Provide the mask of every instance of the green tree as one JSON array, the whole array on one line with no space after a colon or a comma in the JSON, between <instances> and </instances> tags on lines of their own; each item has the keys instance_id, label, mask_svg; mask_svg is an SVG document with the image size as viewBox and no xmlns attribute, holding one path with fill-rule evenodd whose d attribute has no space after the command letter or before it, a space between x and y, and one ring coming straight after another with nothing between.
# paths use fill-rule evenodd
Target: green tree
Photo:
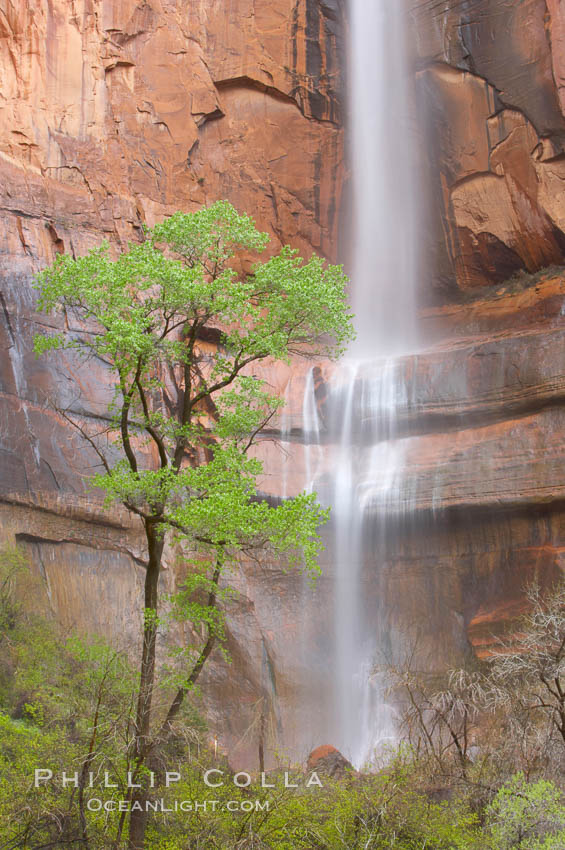
<instances>
[{"instance_id":1,"label":"green tree","mask_svg":"<svg viewBox=\"0 0 565 850\"><path fill-rule=\"evenodd\" d=\"M245 273L248 254L264 250L269 240L247 215L239 215L229 203L222 201L192 214L177 213L145 233L146 239L113 259L106 244L77 259L64 254L38 276L39 309L48 312L56 308L74 316L74 330L35 338L36 353L69 348L85 359L99 358L115 377L115 394L107 412L107 425L96 430L70 408L62 412L96 453L102 469L93 482L106 492L108 502L118 501L139 518L144 530L147 550L142 647L134 742L134 776L141 775L147 760L167 735L189 689L195 683L216 642L223 636L219 608L221 574L237 553L250 547L264 546L293 565L315 572L320 542L317 530L327 517L312 495L303 494L274 507L256 492L261 463L249 453L257 437L281 404L252 371L253 364L269 359L288 361L291 354L338 356L352 336L351 318L345 302L346 279L340 266L327 265L315 255L306 263L289 247ZM166 537L184 544L194 555L186 585L173 605L188 618L206 624L207 637L190 660L164 718L156 723L153 707L156 678L156 641L160 620L159 580ZM146 823L141 792L129 819L129 839L131 848L143 848Z\"/></svg>"},{"instance_id":2,"label":"green tree","mask_svg":"<svg viewBox=\"0 0 565 850\"><path fill-rule=\"evenodd\" d=\"M565 846L565 808L561 791L552 783L542 779L529 784L523 774L516 774L510 781L500 788L491 804L487 809L487 823L493 846L498 850L518 850L522 848L529 850L559 850Z\"/></svg>"},{"instance_id":3,"label":"green tree","mask_svg":"<svg viewBox=\"0 0 565 850\"><path fill-rule=\"evenodd\" d=\"M19 610L19 605L16 598L15 589L18 577L26 567L25 559L16 548L5 547L0 552L0 645L5 633L15 624Z\"/></svg>"},{"instance_id":4,"label":"green tree","mask_svg":"<svg viewBox=\"0 0 565 850\"><path fill-rule=\"evenodd\" d=\"M126 656L98 640L83 641L78 636L68 637L56 623L39 615L35 609L42 590L41 579L29 570L23 552L7 548L0 551L0 612L8 599L9 617L0 617L0 847L4 850L32 850L36 848L78 846L91 849L108 846L116 831L116 816L104 817L87 809L89 771L98 776L102 770L109 770L123 790L126 785L129 766L127 747L122 740L130 727L132 699L135 692L136 676ZM64 787L57 779L34 786L34 770L51 770L56 778L64 771L77 775L76 782ZM112 793L111 789L98 788L96 793L107 799ZM13 589L7 598L5 591L11 581Z\"/></svg>"}]
</instances>

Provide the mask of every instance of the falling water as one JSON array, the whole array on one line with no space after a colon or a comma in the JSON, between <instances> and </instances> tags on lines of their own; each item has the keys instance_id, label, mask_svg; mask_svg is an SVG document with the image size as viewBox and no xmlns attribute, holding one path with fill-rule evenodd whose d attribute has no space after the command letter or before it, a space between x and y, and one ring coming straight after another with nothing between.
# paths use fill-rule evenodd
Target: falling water
<instances>
[{"instance_id":1,"label":"falling water","mask_svg":"<svg viewBox=\"0 0 565 850\"><path fill-rule=\"evenodd\" d=\"M315 396L314 367L308 370L306 377L302 409L302 426L304 453L305 489L307 493L313 492L315 479L322 455L322 449L320 445L320 420Z\"/></svg>"},{"instance_id":2,"label":"falling water","mask_svg":"<svg viewBox=\"0 0 565 850\"><path fill-rule=\"evenodd\" d=\"M16 322L16 333L12 333L11 327L9 328L11 340L8 351L18 402L22 410L26 426L26 432L30 440L36 467L40 467L41 460L39 442L31 422L28 405L29 394L26 377L27 372L24 366L24 345L25 335L19 326L20 321L17 316L11 320Z\"/></svg>"},{"instance_id":3,"label":"falling water","mask_svg":"<svg viewBox=\"0 0 565 850\"><path fill-rule=\"evenodd\" d=\"M283 398L284 404L282 408L280 428L280 449L282 453L281 464L281 495L282 499L287 499L288 495L288 479L290 463L290 438L291 432L289 411L289 407L291 392L292 376L290 376L286 384Z\"/></svg>"},{"instance_id":4,"label":"falling water","mask_svg":"<svg viewBox=\"0 0 565 850\"><path fill-rule=\"evenodd\" d=\"M334 447L332 515L334 536L335 594L334 740L339 748L357 767L371 761L382 745L395 736L392 709L387 705L382 678L375 670L379 659L379 626L366 601L370 596L363 582L378 580L374 572L381 565L372 563L367 549L366 532L370 526L382 539L387 531L387 519L403 512L407 500L401 473L405 440L395 439L395 417L407 404L401 377L401 361L391 358L371 362L351 361L344 365L339 381L332 387L333 429L340 441ZM369 574L364 567L368 560L370 565Z\"/></svg>"},{"instance_id":5,"label":"falling water","mask_svg":"<svg viewBox=\"0 0 565 850\"><path fill-rule=\"evenodd\" d=\"M350 128L353 193L352 300L358 335L356 356L372 358L379 354L388 355L412 349L415 335L415 313L414 306L418 264L418 213L419 209L416 146L414 141L415 111L411 96L406 30L408 17L407 5L400 0L351 0L350 79Z\"/></svg>"},{"instance_id":6,"label":"falling water","mask_svg":"<svg viewBox=\"0 0 565 850\"><path fill-rule=\"evenodd\" d=\"M337 566L335 584L335 644L336 664L334 678L337 699L334 707L337 713L339 748L353 759L359 719L357 715L361 696L357 671L362 637L359 620L358 582L361 566L361 543L360 512L354 509L352 497L355 485L355 474L352 438L354 415L354 399L358 364L351 364L344 370L341 417L341 442L337 448L332 509L334 520L335 534L334 555ZM347 565L347 569L341 569L342 565Z\"/></svg>"},{"instance_id":7,"label":"falling water","mask_svg":"<svg viewBox=\"0 0 565 850\"><path fill-rule=\"evenodd\" d=\"M415 348L415 296L418 261L418 198L406 35L407 10L401 0L351 0L350 118L353 183L352 301L356 319L358 339L330 394L330 416L334 433L338 434L334 467L332 507L336 579L335 586L334 742L358 767L371 760L382 743L395 737L394 720L376 664L379 653L379 626L367 605L363 586L365 565L369 564L373 582L380 564L372 562L366 539L369 526L383 539L387 533L387 517L408 511L408 498L402 477L404 441L397 438L398 413L408 405L402 377L401 354Z\"/></svg>"}]
</instances>

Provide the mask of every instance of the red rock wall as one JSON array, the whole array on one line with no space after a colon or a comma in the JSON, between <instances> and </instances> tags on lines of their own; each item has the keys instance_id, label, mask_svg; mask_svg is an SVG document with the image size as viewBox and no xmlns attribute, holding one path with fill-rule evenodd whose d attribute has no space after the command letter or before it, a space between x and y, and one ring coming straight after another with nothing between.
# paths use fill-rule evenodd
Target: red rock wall
<instances>
[{"instance_id":1,"label":"red rock wall","mask_svg":"<svg viewBox=\"0 0 565 850\"><path fill-rule=\"evenodd\" d=\"M137 238L141 226L177 209L190 210L223 196L255 216L259 225L271 231L274 245L289 241L308 256L314 250L335 257L343 167L340 103L343 42L340 5L333 0L314 4L300 0L226 3L90 0L11 1L0 4L0 263L2 320L0 342L5 354L0 366L3 474L0 487L7 502L52 505L55 515L70 507L73 493L90 503L80 477L84 450L70 437L64 420L45 409L45 399L54 394L72 401L63 369L33 358L30 342L37 327L31 290L32 275L61 251L81 253L106 237L115 247ZM80 403L97 411L104 402L104 375L93 371Z\"/></svg>"},{"instance_id":2,"label":"red rock wall","mask_svg":"<svg viewBox=\"0 0 565 850\"><path fill-rule=\"evenodd\" d=\"M29 349L37 324L30 284L33 274L59 251L82 252L105 236L115 247L137 237L140 226L179 208L187 211L222 196L253 215L278 243L289 241L307 255L314 249L334 259L347 228L343 119L345 4L337 0L237 0L233 3L168 0L8 0L0 3L0 342L0 520L3 539L19 539L45 580L45 604L66 623L127 637L137 633L135 597L142 575L140 540L127 515L105 513L80 478L92 459L45 403L50 394L95 413L105 404L105 375L94 370L77 399L66 376L73 361L36 361ZM461 659L471 647L485 652L492 632L520 608L522 583L538 569L549 578L562 570L565 461L561 444L565 379L562 278L520 293L446 307L461 291L499 282L518 269L533 270L563 260L565 209L562 199L565 81L562 51L565 15L558 0L477 0L411 1L417 56L415 69L429 197L430 284L423 296L441 305L425 316L442 346L405 364L414 404L401 423L412 444L406 467L413 479L414 521L398 536L375 540L373 557L366 565L366 587L384 643L402 646L409 623L417 627L422 649L441 664ZM306 753L324 738L322 727L310 733L308 707L323 702L332 673L329 668L331 551L316 596L273 564L260 573L245 563L236 579L241 594L228 619L231 668L218 658L208 673L206 705L212 725L242 764L254 758L255 742L235 747L251 723L258 700L267 693L277 707L281 749L294 740L294 754ZM281 478L279 457L267 443L265 488ZM300 441L300 380L287 419ZM296 488L303 476L298 455L287 485ZM289 372L279 368L272 378L284 391ZM171 590L176 577L168 570L163 583Z\"/></svg>"},{"instance_id":3,"label":"red rock wall","mask_svg":"<svg viewBox=\"0 0 565 850\"><path fill-rule=\"evenodd\" d=\"M276 3L239 2L226 11L224 2L200 3L93 0L7 3L0 19L2 86L0 146L3 168L16 167L2 181L12 200L2 206L25 221L12 225L26 242L26 216L47 218L66 250L103 232L119 242L132 237L141 221L151 222L172 209L191 209L224 195L240 207L253 210L259 222L308 253L313 248L332 255L335 246L342 163L339 95L341 84L339 5L333 2L317 5L298 0L281 0ZM43 241L30 233L29 245ZM25 197L31 183L34 187L33 197Z\"/></svg>"},{"instance_id":4,"label":"red rock wall","mask_svg":"<svg viewBox=\"0 0 565 850\"><path fill-rule=\"evenodd\" d=\"M341 111L343 32L341 4L335 0L239 0L233 3L168 0L8 0L0 3L0 348L0 526L2 540L17 540L28 552L46 586L42 605L69 626L74 625L127 641L139 633L136 601L143 575L141 540L124 512L104 513L95 494L87 490L81 476L94 460L61 418L46 406L51 397L92 414L104 409L107 383L103 368L92 368L78 395L66 375L76 367L70 359L34 359L30 342L43 319L34 313L31 279L59 251L82 253L105 237L115 248L137 237L141 226L178 209L188 211L225 197L272 233L275 245L290 242L308 257L315 250L335 259L344 168ZM236 741L249 723L249 712L264 688L264 630L275 627L264 606L257 613L251 596L262 589L259 581L250 592L243 577L241 604L231 612L230 645L234 666L217 665L210 674L220 689L210 691L209 712L214 728ZM176 578L171 570L163 576L164 588L172 591Z\"/></svg>"},{"instance_id":5,"label":"red rock wall","mask_svg":"<svg viewBox=\"0 0 565 850\"><path fill-rule=\"evenodd\" d=\"M565 133L562 46L565 12L559 0L484 0L432 3L412 0L412 13L417 44L417 88L430 165L428 189L435 222L430 225L431 260L436 297L501 281L522 268L531 272L554 263L562 264L565 246L565 205L562 188L565 177Z\"/></svg>"}]
</instances>

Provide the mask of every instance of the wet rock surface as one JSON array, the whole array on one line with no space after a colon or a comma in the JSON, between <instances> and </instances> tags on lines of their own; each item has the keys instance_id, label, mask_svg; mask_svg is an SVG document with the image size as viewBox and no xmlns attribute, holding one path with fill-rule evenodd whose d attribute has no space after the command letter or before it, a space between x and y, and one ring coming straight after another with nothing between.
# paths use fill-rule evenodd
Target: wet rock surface
<instances>
[{"instance_id":1,"label":"wet rock surface","mask_svg":"<svg viewBox=\"0 0 565 850\"><path fill-rule=\"evenodd\" d=\"M309 754L307 764L307 769L316 772L322 776L324 775L337 778L343 778L354 771L353 767L349 761L335 748L329 745L323 745L318 747Z\"/></svg>"},{"instance_id":2,"label":"wet rock surface","mask_svg":"<svg viewBox=\"0 0 565 850\"><path fill-rule=\"evenodd\" d=\"M417 91L421 107L422 129L428 142L431 258L436 292L446 293L478 287L505 279L520 268L532 271L563 259L565 222L562 186L565 176L562 50L564 11L561 3L530 0L517 4L507 0L480 0L471 4L455 2L431 4L425 0L411 0L418 54Z\"/></svg>"},{"instance_id":3,"label":"wet rock surface","mask_svg":"<svg viewBox=\"0 0 565 850\"><path fill-rule=\"evenodd\" d=\"M49 320L35 314L32 275L62 251L80 254L107 237L114 251L164 214L226 197L272 233L275 246L288 241L308 256L314 249L334 260L347 233L347 171L344 161L344 3L297 0L198 4L150 2L21 2L0 16L0 68L3 84L0 137L0 516L2 540L20 542L45 585L40 605L66 624L130 643L138 636L137 599L143 576L142 540L135 522L123 510L104 511L100 494L87 489L82 476L95 460L48 403L51 397L98 416L109 396L103 364L94 364L78 395L67 375L77 366L67 359L35 360L31 338ZM422 316L435 345L398 362L405 394L397 422L398 480L384 485L379 467L366 455L366 495L375 505L363 574L367 607L380 643L395 661L417 641L421 659L432 668L458 663L470 653L487 654L494 635L523 608L523 585L537 575L548 581L562 573L565 547L565 455L563 447L565 371L564 278L559 273L521 291L453 304L463 289L479 291L516 271L563 263L565 220L563 10L558 0L486 0L438 4L411 0L417 42L416 83L429 149L431 280L424 299L437 303ZM312 708L331 698L332 552L327 550L317 588L277 564L244 562L230 579L239 592L227 611L229 664L218 654L203 680L204 709L234 765L255 765L258 743L252 733L259 705L269 705L274 738L266 744L298 761L332 732ZM324 497L325 468L332 463L331 423L324 419L336 366L319 363L313 381L322 448L305 429L303 401L311 364L266 367L267 379L288 398L288 408L258 452L265 461L264 492L277 499L294 494L311 481ZM378 427L359 402L357 437L361 454ZM379 370L368 366L357 375L360 390ZM163 590L172 591L178 579L171 568L163 574ZM186 642L192 636L188 627L173 639Z\"/></svg>"},{"instance_id":4,"label":"wet rock surface","mask_svg":"<svg viewBox=\"0 0 565 850\"><path fill-rule=\"evenodd\" d=\"M297 0L199 4L100 0L44 3L20 1L0 13L0 68L2 80L0 143L0 481L1 541L20 543L43 581L44 593L30 604L56 615L67 626L100 633L130 648L139 634L138 602L144 567L142 537L135 521L120 509L103 510L101 496L83 481L97 460L51 403L95 417L102 415L111 393L105 365L94 362L80 373L71 357L34 358L32 336L54 320L35 314L32 276L62 251L79 255L106 238L114 251L140 235L141 227L179 209L189 211L222 197L255 216L258 226L272 233L274 250L287 241L308 257L314 250L335 259L343 179L343 3ZM230 613L228 639L233 665L219 657L210 669L206 707L211 724L242 764L253 764L257 743L245 736L260 698L294 704L298 698L293 666L284 674L285 635L293 630L278 601L279 623L273 615L272 596L286 580L274 564L259 572L250 563L234 579L240 594ZM179 578L171 568L162 575L163 591L173 591ZM188 627L171 638L184 643L194 637Z\"/></svg>"}]
</instances>

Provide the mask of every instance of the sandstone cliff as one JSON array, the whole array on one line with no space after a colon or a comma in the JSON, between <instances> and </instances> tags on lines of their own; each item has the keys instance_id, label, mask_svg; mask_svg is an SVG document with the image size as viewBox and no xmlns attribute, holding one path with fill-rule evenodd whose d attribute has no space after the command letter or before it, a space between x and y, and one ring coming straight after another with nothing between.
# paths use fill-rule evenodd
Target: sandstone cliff
<instances>
[{"instance_id":1,"label":"sandstone cliff","mask_svg":"<svg viewBox=\"0 0 565 850\"><path fill-rule=\"evenodd\" d=\"M48 407L50 397L96 417L107 401L107 379L101 364L95 367L78 392L67 376L75 371L72 360L36 361L31 352L31 340L43 321L34 312L32 276L59 252L82 253L105 237L115 249L138 236L142 226L178 209L188 211L222 197L254 215L259 226L272 232L275 245L289 241L307 256L315 251L335 257L344 171L341 93L343 86L343 25L341 4L333 0L315 3L298 0L188 3L163 0L49 0L0 2L0 277L0 344L4 352L0 369L0 514L3 540L18 540L46 582L43 604L65 623L127 641L137 634L136 610L143 572L143 554L135 525L125 513L102 511L98 495L87 490L82 474L95 462L62 417ZM210 711L213 726L234 742L249 724L249 711L262 691L268 640L263 633L276 627L269 615L257 611L244 585L240 604L232 611L230 642L235 668L220 664L211 672ZM176 579L170 570L163 581L172 590ZM238 668L237 687L231 670Z\"/></svg>"},{"instance_id":2,"label":"sandstone cliff","mask_svg":"<svg viewBox=\"0 0 565 850\"><path fill-rule=\"evenodd\" d=\"M439 3L411 0L418 55L417 88L430 167L428 187L435 220L428 233L433 253L434 287L453 292L455 286L466 289L504 280L520 268L530 271L563 261L565 216L562 188L565 175L564 143L565 135L563 72L563 43L565 13L559 0L527 0L518 4L508 0L479 0L461 3L449 0Z\"/></svg>"},{"instance_id":3,"label":"sandstone cliff","mask_svg":"<svg viewBox=\"0 0 565 850\"><path fill-rule=\"evenodd\" d=\"M61 250L79 254L105 237L116 247L136 237L141 226L177 209L190 210L222 196L253 215L276 239L335 259L347 228L347 171L343 154L345 4L337 0L241 0L231 3L166 0L7 0L0 4L0 343L4 352L0 368L0 513L3 537L22 543L45 580L46 604L67 624L120 636L136 634L135 601L144 568L136 530L124 512L106 513L81 479L92 460L61 418L44 406L52 394L95 415L105 403L105 373L94 370L79 399L66 377L72 361L36 361L29 350L36 323L31 276ZM531 271L563 261L565 213L560 187L565 176L565 70L562 58L565 14L557 0L480 0L468 2L411 0L416 46L415 74L429 194L430 283L423 297L436 305L424 317L438 343L431 351L404 361L407 402L400 418L410 505L387 505L402 534L376 536L364 579L378 629L391 646L406 641L407 625L418 633L421 648L442 665L475 650L487 652L491 633L520 609L522 583L537 572L548 580L563 569L565 457L562 444L565 366L563 278L555 277L516 294L503 292L452 306L461 291L494 284L520 269ZM242 763L252 758L257 744L244 735L262 698L271 704L280 747L306 753L325 738L323 724L311 729L312 707L323 703L332 671L328 667L331 555L328 551L324 577L315 591L269 564L261 572L244 563L235 581L241 593L229 612L230 668L219 657L208 672L205 693L211 724ZM278 423L292 443L291 462L269 442L261 446L266 462L265 491L286 496L305 482L301 405L306 366L294 364L287 421ZM281 367L270 377L283 393L289 386L289 372ZM322 367L320 405L330 367ZM176 578L170 570L164 581L171 588Z\"/></svg>"}]
</instances>

